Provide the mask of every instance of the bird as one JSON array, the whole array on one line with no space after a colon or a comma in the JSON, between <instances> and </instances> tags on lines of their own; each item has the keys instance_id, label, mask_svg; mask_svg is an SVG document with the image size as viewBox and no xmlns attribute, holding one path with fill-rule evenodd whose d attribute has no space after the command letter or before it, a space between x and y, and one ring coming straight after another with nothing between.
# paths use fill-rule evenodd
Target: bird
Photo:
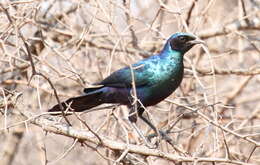
<instances>
[{"instance_id":1,"label":"bird","mask_svg":"<svg viewBox=\"0 0 260 165\"><path fill-rule=\"evenodd\" d=\"M136 63L118 70L113 73L101 81L93 84L93 87L85 88L83 93L81 96L73 97L61 103L54 106L47 111L52 112L66 111L64 110L79 112L90 110L92 108L105 103L125 105L130 109L128 118L131 123L136 123L138 118L139 117L155 131L158 129L146 118L142 115L146 107L155 105L163 100L173 93L180 85L183 79L184 72L183 55L187 52L196 44L204 44L204 41L201 40L196 36L190 33L179 32L170 36L164 45L163 49L157 54L141 60Z\"/></svg>"}]
</instances>

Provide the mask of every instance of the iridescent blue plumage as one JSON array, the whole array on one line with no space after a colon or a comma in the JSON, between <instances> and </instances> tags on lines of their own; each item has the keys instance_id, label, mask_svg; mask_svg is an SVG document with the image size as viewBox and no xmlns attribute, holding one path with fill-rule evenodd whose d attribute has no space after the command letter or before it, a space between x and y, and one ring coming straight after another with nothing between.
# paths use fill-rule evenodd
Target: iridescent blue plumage
<instances>
[{"instance_id":1,"label":"iridescent blue plumage","mask_svg":"<svg viewBox=\"0 0 260 165\"><path fill-rule=\"evenodd\" d=\"M72 102L69 107L76 111L81 111L86 110L104 103L116 103L126 105L131 107L133 98L131 93L133 85L132 82L134 77L134 84L136 88L137 97L144 107L154 105L158 103L170 95L180 84L183 78L183 55L196 44L200 43L195 36L187 33L176 33L168 39L162 51L158 54L142 60L132 65L132 67L126 67L116 71L102 81L94 84L98 86L94 88L87 88L83 91L86 93L82 96L71 98L62 103L63 108L67 108L66 104ZM59 104L48 111L60 111ZM141 105L138 107L139 115L142 115L143 109ZM137 119L129 119L134 123ZM133 76L131 73L131 68L132 68Z\"/></svg>"}]
</instances>

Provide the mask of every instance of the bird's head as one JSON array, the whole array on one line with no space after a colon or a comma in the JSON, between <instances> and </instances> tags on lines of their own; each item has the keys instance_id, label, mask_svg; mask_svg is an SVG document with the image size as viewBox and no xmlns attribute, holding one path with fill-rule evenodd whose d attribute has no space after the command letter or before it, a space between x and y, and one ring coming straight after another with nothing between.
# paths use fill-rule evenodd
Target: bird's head
<instances>
[{"instance_id":1,"label":"bird's head","mask_svg":"<svg viewBox=\"0 0 260 165\"><path fill-rule=\"evenodd\" d=\"M178 51L184 53L185 53L193 47L194 45L199 44L205 44L205 42L199 39L195 36L189 33L175 33L168 39L167 44L170 48L172 50Z\"/></svg>"}]
</instances>

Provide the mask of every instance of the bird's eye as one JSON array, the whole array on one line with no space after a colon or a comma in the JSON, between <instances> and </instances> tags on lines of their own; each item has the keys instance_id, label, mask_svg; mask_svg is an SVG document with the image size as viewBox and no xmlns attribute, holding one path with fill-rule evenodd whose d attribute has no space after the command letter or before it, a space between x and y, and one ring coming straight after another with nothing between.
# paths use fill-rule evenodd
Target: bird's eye
<instances>
[{"instance_id":1,"label":"bird's eye","mask_svg":"<svg viewBox=\"0 0 260 165\"><path fill-rule=\"evenodd\" d=\"M180 36L179 39L180 41L185 42L186 42L186 38L182 36Z\"/></svg>"}]
</instances>

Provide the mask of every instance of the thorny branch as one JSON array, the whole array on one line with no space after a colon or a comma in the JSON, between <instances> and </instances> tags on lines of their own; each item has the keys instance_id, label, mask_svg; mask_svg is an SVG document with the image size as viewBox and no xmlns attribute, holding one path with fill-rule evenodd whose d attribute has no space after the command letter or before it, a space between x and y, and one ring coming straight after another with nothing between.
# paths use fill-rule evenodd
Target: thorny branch
<instances>
[{"instance_id":1,"label":"thorny branch","mask_svg":"<svg viewBox=\"0 0 260 165\"><path fill-rule=\"evenodd\" d=\"M243 163L238 161L226 159L227 158L211 158L195 157L197 158L191 157L184 157L169 153L166 153L156 149L148 149L147 147L143 146L128 144L122 143L107 139L108 138L100 137L98 138L90 132L80 130L72 128L72 127L59 124L55 123L55 125L51 120L43 118L35 118L30 122L37 125L41 127L46 131L51 132L57 134L59 134L73 138L78 139L92 143L96 144L100 144L99 138L104 142L100 146L108 148L113 150L117 150L124 151L126 147L127 148L129 153L135 153L140 154L146 156L154 156L163 158L174 161L183 162L224 162L234 164L238 164L245 165L248 163Z\"/></svg>"}]
</instances>

